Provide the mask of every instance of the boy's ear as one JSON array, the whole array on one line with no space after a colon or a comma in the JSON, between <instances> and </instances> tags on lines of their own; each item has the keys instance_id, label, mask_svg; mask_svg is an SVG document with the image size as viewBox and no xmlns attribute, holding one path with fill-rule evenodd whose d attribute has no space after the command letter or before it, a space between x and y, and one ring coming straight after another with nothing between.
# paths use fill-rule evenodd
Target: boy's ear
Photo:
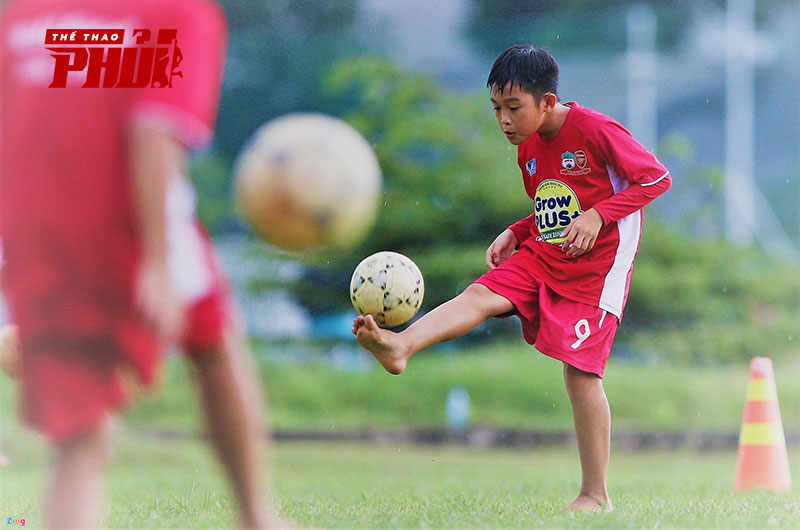
<instances>
[{"instance_id":1,"label":"boy's ear","mask_svg":"<svg viewBox=\"0 0 800 530\"><path fill-rule=\"evenodd\" d=\"M557 97L552 92L548 92L543 96L544 102L545 111L550 111L554 109L558 101Z\"/></svg>"}]
</instances>

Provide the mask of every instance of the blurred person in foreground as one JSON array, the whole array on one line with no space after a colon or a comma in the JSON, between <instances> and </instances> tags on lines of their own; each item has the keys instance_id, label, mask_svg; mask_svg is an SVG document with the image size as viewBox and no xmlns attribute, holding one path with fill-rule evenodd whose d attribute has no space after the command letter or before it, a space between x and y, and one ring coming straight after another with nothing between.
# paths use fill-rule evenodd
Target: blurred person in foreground
<instances>
[{"instance_id":1,"label":"blurred person in foreground","mask_svg":"<svg viewBox=\"0 0 800 530\"><path fill-rule=\"evenodd\" d=\"M47 436L56 450L45 498L45 527L91 528L99 525L103 476L110 448L110 418L131 400L131 373L144 385L153 384L164 347L173 344L183 348L195 369L211 439L232 483L243 527L278 526L260 487L260 394L229 291L210 242L195 218L194 192L186 176L188 153L209 144L216 116L227 28L221 8L209 0L142 1L104 0L23 0L2 5L2 93L0 213L4 251L3 282L12 319L19 329L20 414L24 422Z\"/></svg>"},{"instance_id":2,"label":"blurred person in foreground","mask_svg":"<svg viewBox=\"0 0 800 530\"><path fill-rule=\"evenodd\" d=\"M371 315L356 317L352 330L358 340L390 373L401 374L413 354L428 347L463 335L488 318L516 315L522 322L523 337L541 352L563 362L565 384L572 406L583 481L578 495L565 510L613 510L606 484L610 450L610 410L601 380L628 294L634 258L640 241L644 206L669 189L672 181L666 168L613 119L572 102L561 103L557 96L559 69L555 59L545 50L519 44L503 52L494 63L487 81L497 122L511 144L518 146L518 162L527 194L533 201L534 213L505 229L485 251L488 271L455 298L432 310L399 334L379 328Z\"/></svg>"}]
</instances>

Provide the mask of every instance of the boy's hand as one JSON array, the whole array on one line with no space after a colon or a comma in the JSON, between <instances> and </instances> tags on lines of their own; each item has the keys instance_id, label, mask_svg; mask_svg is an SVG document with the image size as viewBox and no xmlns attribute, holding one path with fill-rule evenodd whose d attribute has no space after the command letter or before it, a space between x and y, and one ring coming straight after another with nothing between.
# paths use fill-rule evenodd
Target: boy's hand
<instances>
[{"instance_id":1,"label":"boy's hand","mask_svg":"<svg viewBox=\"0 0 800 530\"><path fill-rule=\"evenodd\" d=\"M145 321L159 336L163 341L170 343L179 340L182 335L185 322L184 308L174 290L170 276L164 258L149 258L145 257L140 265L136 280L134 304L139 314Z\"/></svg>"},{"instance_id":2,"label":"boy's hand","mask_svg":"<svg viewBox=\"0 0 800 530\"><path fill-rule=\"evenodd\" d=\"M486 252L486 262L487 266L490 270L494 269L508 259L512 255L518 244L518 241L513 231L507 229L499 235L488 248Z\"/></svg>"},{"instance_id":3,"label":"boy's hand","mask_svg":"<svg viewBox=\"0 0 800 530\"><path fill-rule=\"evenodd\" d=\"M18 334L16 326L10 324L5 326L0 327L0 369L13 379L19 377L19 343Z\"/></svg>"},{"instance_id":4,"label":"boy's hand","mask_svg":"<svg viewBox=\"0 0 800 530\"><path fill-rule=\"evenodd\" d=\"M593 208L591 208L571 221L563 233L565 240L561 245L561 250L571 257L579 257L587 253L592 249L598 234L603 225L603 221L601 215Z\"/></svg>"}]
</instances>

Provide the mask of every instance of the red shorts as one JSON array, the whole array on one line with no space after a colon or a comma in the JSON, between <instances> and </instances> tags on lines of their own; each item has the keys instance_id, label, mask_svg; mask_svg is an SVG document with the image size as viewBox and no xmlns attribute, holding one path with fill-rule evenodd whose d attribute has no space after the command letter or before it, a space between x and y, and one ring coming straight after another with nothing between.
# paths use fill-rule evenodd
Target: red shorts
<instances>
[{"instance_id":1,"label":"red shorts","mask_svg":"<svg viewBox=\"0 0 800 530\"><path fill-rule=\"evenodd\" d=\"M109 326L108 332L90 338L62 333L46 337L26 334L24 327L20 326L20 405L23 422L47 435L54 443L63 442L97 426L110 413L125 406L128 399L124 383L125 371L137 375L143 384L150 385L155 378L163 349L152 332L138 319L131 314ZM218 351L226 326L234 316L232 301L221 269L208 238L202 233L197 248L203 256L202 263L193 263L194 268L205 268L204 279L207 283L202 295L195 289L192 299L186 299L187 307L186 329L181 345L188 355L195 356Z\"/></svg>"},{"instance_id":2,"label":"red shorts","mask_svg":"<svg viewBox=\"0 0 800 530\"><path fill-rule=\"evenodd\" d=\"M515 310L500 317L516 316L521 320L524 339L542 353L566 363L580 370L596 374L602 377L619 322L616 316L597 307L565 298L552 290L539 278L515 264L510 260L474 280L507 299L514 305Z\"/></svg>"}]
</instances>

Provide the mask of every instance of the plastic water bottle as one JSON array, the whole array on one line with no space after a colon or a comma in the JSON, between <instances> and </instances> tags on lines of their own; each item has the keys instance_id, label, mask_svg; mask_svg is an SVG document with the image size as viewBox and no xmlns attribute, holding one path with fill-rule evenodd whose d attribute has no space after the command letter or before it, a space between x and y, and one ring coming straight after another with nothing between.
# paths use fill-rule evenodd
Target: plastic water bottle
<instances>
[{"instance_id":1,"label":"plastic water bottle","mask_svg":"<svg viewBox=\"0 0 800 530\"><path fill-rule=\"evenodd\" d=\"M445 405L447 426L452 430L463 430L469 425L470 417L470 398L466 389L461 386L454 386L449 389L446 399Z\"/></svg>"}]
</instances>

